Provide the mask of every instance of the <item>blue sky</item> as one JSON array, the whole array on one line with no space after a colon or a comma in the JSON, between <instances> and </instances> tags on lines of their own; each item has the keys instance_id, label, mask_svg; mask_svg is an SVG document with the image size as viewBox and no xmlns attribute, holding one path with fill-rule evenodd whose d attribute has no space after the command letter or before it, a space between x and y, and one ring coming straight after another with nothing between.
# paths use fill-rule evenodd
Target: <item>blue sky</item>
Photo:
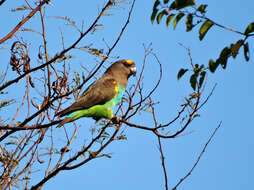
<instances>
[{"instance_id":1,"label":"blue sky","mask_svg":"<svg viewBox=\"0 0 254 190\"><path fill-rule=\"evenodd\" d=\"M253 124L253 96L254 92L252 82L254 78L253 73L253 40L249 40L251 59L246 64L242 51L235 60L230 59L226 70L218 69L215 74L208 74L207 95L214 84L218 84L212 97L200 112L201 116L192 123L185 135L174 139L162 139L168 177L169 187L173 187L191 168L209 137L221 120L223 124L207 149L197 167L189 178L178 189L204 189L208 190L221 189L252 189L254 153L252 149L254 145L253 136L254 131ZM194 63L207 64L210 58L216 59L223 48L242 37L236 34L213 26L201 43L198 38L198 29L185 33L185 26L183 21L178 24L175 30L166 27L163 20L160 25L150 23L150 15L154 1L137 1L129 24L121 40L112 55L119 55L121 59L133 59L136 63L140 72L144 56L143 43L147 45L151 43L154 51L162 63L163 71L163 76L160 86L152 97L154 101L161 101L155 108L159 122L164 122L173 118L179 110L185 96L188 96L191 91L186 75L178 82L176 76L179 69L183 67L190 67L187 51L178 44L181 43L190 48ZM156 136L147 131L127 127L125 131L128 140L116 142L106 149L104 153L112 153L112 159L102 158L96 159L76 170L63 172L51 180L45 185L45 189L123 189L164 189L164 180L157 140ZM197 1L197 4L208 3L208 11L207 16L218 23L231 27L240 31L244 31L247 25L254 20L252 12L254 2L250 0L240 1L223 1L217 2L210 0L206 1ZM76 21L79 27L84 20L84 29L97 16L98 10L103 5L103 1L77 1L73 2L56 0L51 2L55 5L46 7L47 16L66 16ZM101 22L104 26L104 30L98 31L81 41L82 45L94 44L98 49L105 48L104 39L111 45L121 29L127 17L129 5L124 3L120 9L108 11L114 15L104 17ZM60 30L64 33L66 47L80 35L60 20L49 17L46 22L49 51L52 56L62 49ZM3 36L18 23L21 18L27 14L23 12L11 13L10 8L20 5L19 1L7 1L0 7L1 25L0 36ZM75 50L70 53L76 56L70 63L71 71L79 70L81 64L91 67L95 62L94 58L86 53ZM148 58L144 79L144 89L151 89L158 75L157 66L153 58ZM88 118L84 118L77 122L81 127L76 146L77 151L89 137L89 130L81 124L93 125L93 121ZM25 40L31 43L30 55L37 55L37 43L40 39L39 35L24 32L23 36ZM9 49L11 40L2 45L8 49L0 50L0 55L2 59L1 71L5 70L6 66L9 62ZM144 114L135 117L131 122L143 125L152 125L151 114ZM27 22L24 27L36 27L40 29L39 15ZM56 141L62 138L63 129L56 129ZM9 95L13 97L17 92L14 88L10 88ZM8 75L6 79L11 79L17 75L13 73ZM32 185L40 179L36 173ZM10 112L15 110L15 105L10 107ZM130 79L129 84L135 83L135 79ZM36 63L36 58L31 59ZM72 102L66 102L66 106Z\"/></svg>"}]
</instances>

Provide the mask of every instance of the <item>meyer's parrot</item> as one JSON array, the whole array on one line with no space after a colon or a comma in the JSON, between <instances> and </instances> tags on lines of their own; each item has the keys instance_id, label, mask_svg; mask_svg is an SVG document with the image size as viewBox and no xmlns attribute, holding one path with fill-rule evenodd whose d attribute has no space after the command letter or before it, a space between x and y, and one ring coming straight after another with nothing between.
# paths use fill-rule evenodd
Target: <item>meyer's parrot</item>
<instances>
[{"instance_id":1,"label":"meyer's parrot","mask_svg":"<svg viewBox=\"0 0 254 190\"><path fill-rule=\"evenodd\" d=\"M60 124L56 127L60 127L67 123L74 121L82 117L91 117L96 120L103 118L112 119L114 118L113 110L116 104L120 102L124 93L128 82L128 78L132 75L136 75L136 67L134 62L130 60L119 60L111 65L105 72L102 76L89 86L80 97L79 99L75 101L72 105L56 114L56 115L61 117L66 116L66 118L59 123Z\"/></svg>"}]
</instances>

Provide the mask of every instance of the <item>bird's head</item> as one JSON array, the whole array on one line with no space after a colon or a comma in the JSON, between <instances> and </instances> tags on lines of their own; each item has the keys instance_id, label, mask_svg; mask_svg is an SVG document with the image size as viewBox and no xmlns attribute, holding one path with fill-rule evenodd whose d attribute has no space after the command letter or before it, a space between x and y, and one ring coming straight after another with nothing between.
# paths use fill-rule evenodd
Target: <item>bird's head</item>
<instances>
[{"instance_id":1,"label":"bird's head","mask_svg":"<svg viewBox=\"0 0 254 190\"><path fill-rule=\"evenodd\" d=\"M128 78L133 75L135 76L136 74L136 67L135 63L131 60L126 59L124 60L120 60L114 63L107 69L106 73L110 73L115 76L117 75L126 76Z\"/></svg>"},{"instance_id":2,"label":"bird's head","mask_svg":"<svg viewBox=\"0 0 254 190\"><path fill-rule=\"evenodd\" d=\"M136 67L135 63L131 60L125 59L127 60L121 60L122 64L126 67L127 70L129 70L129 74L128 77L132 75L135 76L136 76Z\"/></svg>"}]
</instances>

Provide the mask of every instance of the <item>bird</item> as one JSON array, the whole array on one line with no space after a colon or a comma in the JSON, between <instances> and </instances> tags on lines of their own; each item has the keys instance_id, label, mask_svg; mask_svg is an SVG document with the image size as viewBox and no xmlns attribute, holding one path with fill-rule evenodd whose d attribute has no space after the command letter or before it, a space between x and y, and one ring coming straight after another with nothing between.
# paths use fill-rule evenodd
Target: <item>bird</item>
<instances>
[{"instance_id":1,"label":"bird","mask_svg":"<svg viewBox=\"0 0 254 190\"><path fill-rule=\"evenodd\" d=\"M113 114L114 108L121 100L127 86L129 77L136 75L136 66L133 60L125 59L123 60L119 60L115 62L105 71L103 75L90 85L82 94L72 105L61 111L55 115L62 117L66 116L58 125L57 127L60 127L67 123L72 122L82 117L91 117L97 121L103 118L113 120L119 118Z\"/></svg>"}]
</instances>

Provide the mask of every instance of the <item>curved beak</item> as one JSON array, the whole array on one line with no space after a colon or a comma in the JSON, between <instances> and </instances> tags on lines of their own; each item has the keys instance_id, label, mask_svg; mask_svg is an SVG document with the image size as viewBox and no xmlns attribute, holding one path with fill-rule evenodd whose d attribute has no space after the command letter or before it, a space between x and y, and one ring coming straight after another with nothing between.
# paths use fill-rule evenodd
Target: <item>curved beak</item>
<instances>
[{"instance_id":1,"label":"curved beak","mask_svg":"<svg viewBox=\"0 0 254 190\"><path fill-rule=\"evenodd\" d=\"M136 72L137 72L135 64L134 64L130 67L131 75L136 76Z\"/></svg>"}]
</instances>

